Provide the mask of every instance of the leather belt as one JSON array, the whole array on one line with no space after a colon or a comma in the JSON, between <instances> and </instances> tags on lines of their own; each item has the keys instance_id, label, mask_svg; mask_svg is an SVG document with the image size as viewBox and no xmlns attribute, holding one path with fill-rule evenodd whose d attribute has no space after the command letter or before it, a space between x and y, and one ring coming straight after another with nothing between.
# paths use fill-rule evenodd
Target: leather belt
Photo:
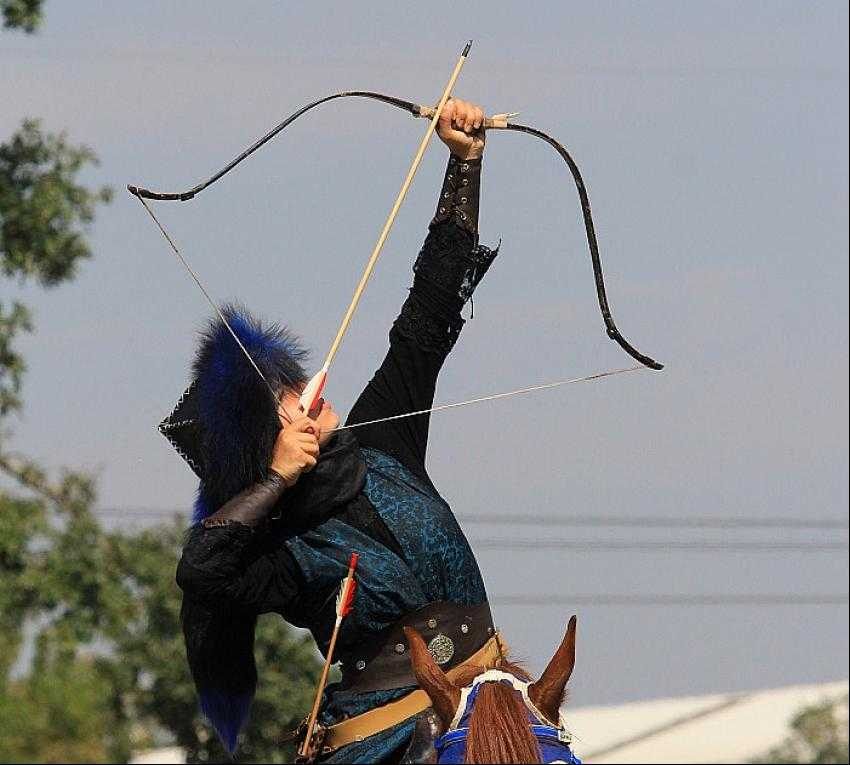
<instances>
[{"instance_id":1,"label":"leather belt","mask_svg":"<svg viewBox=\"0 0 850 765\"><path fill-rule=\"evenodd\" d=\"M441 601L429 604L407 615L394 624L383 637L377 650L373 648L370 655L358 655L356 650L348 649L341 657L342 673L341 690L359 693L394 689L417 685L409 660L407 640L403 631L404 627L414 627L425 641L438 664L446 672L464 662L485 644L495 633L489 604L485 602L476 606L463 606L449 602Z\"/></svg>"},{"instance_id":2,"label":"leather belt","mask_svg":"<svg viewBox=\"0 0 850 765\"><path fill-rule=\"evenodd\" d=\"M400 699L343 721L326 729L322 753L328 754L346 745L360 741L397 725L431 707L431 700L424 690L419 689L408 694ZM493 668L507 651L507 647L501 640L500 635L497 631L482 647L465 661L446 672L449 679L453 680L469 667Z\"/></svg>"}]
</instances>

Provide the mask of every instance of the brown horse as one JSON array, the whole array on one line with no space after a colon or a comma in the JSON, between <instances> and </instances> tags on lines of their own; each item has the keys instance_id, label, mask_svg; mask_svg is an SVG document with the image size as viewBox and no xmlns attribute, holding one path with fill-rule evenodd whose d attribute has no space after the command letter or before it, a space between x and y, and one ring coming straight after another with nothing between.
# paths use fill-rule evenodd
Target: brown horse
<instances>
[{"instance_id":1,"label":"brown horse","mask_svg":"<svg viewBox=\"0 0 850 765\"><path fill-rule=\"evenodd\" d=\"M569 747L570 739L560 714L575 659L576 617L572 616L562 642L539 679L534 682L522 667L503 658L496 668L472 667L453 683L440 668L417 631L404 628L409 643L412 667L420 687L428 693L433 706L433 715L422 717L416 735L425 740L425 745L413 746L409 753L418 752L411 761L439 763L506 763L579 762Z\"/></svg>"}]
</instances>

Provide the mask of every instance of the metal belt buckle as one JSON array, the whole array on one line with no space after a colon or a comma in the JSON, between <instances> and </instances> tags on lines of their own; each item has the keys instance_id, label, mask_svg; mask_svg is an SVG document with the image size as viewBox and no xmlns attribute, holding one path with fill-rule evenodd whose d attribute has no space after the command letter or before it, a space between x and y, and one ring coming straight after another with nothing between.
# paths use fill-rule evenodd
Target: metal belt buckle
<instances>
[{"instance_id":1,"label":"metal belt buckle","mask_svg":"<svg viewBox=\"0 0 850 765\"><path fill-rule=\"evenodd\" d=\"M323 746L329 729L317 723L310 741L304 747L304 740L307 730L307 720L305 719L301 724L297 730L297 735L296 739L298 743L297 753L294 760L295 763L303 764L308 763L315 763L320 755L328 753L327 748ZM301 754L302 749L306 752Z\"/></svg>"}]
</instances>

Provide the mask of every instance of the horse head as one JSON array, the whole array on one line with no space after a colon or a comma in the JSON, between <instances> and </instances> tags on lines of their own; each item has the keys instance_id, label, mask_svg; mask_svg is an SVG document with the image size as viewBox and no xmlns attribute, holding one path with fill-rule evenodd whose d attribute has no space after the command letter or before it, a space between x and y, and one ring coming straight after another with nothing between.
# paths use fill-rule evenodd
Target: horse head
<instances>
[{"instance_id":1,"label":"horse head","mask_svg":"<svg viewBox=\"0 0 850 765\"><path fill-rule=\"evenodd\" d=\"M474 667L453 681L439 667L419 633L410 628L405 628L413 671L421 688L428 694L433 706L433 714L422 718L420 727L430 731L434 746L430 751L429 761L443 763L532 763L555 762L579 763L569 746L570 740L560 712L575 661L576 616L570 620L563 640L539 679L533 682L521 667L504 659L494 668Z\"/></svg>"}]
</instances>

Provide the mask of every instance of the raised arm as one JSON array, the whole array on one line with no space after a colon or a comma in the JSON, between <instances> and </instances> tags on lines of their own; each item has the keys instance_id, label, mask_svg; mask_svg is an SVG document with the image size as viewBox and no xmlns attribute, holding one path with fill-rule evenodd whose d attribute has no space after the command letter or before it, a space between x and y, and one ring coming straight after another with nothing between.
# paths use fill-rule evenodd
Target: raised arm
<instances>
[{"instance_id":1,"label":"raised arm","mask_svg":"<svg viewBox=\"0 0 850 765\"><path fill-rule=\"evenodd\" d=\"M451 100L441 116L438 134L451 151L435 213L423 246L415 262L413 285L389 334L390 348L382 364L351 410L347 422L351 424L432 407L438 375L462 328L461 310L486 272L497 253L478 244L478 215L484 136L481 124L484 113L480 108L462 101ZM358 428L356 432L361 445L381 450L397 458L411 470L428 480L425 463L429 424L428 414Z\"/></svg>"}]
</instances>

